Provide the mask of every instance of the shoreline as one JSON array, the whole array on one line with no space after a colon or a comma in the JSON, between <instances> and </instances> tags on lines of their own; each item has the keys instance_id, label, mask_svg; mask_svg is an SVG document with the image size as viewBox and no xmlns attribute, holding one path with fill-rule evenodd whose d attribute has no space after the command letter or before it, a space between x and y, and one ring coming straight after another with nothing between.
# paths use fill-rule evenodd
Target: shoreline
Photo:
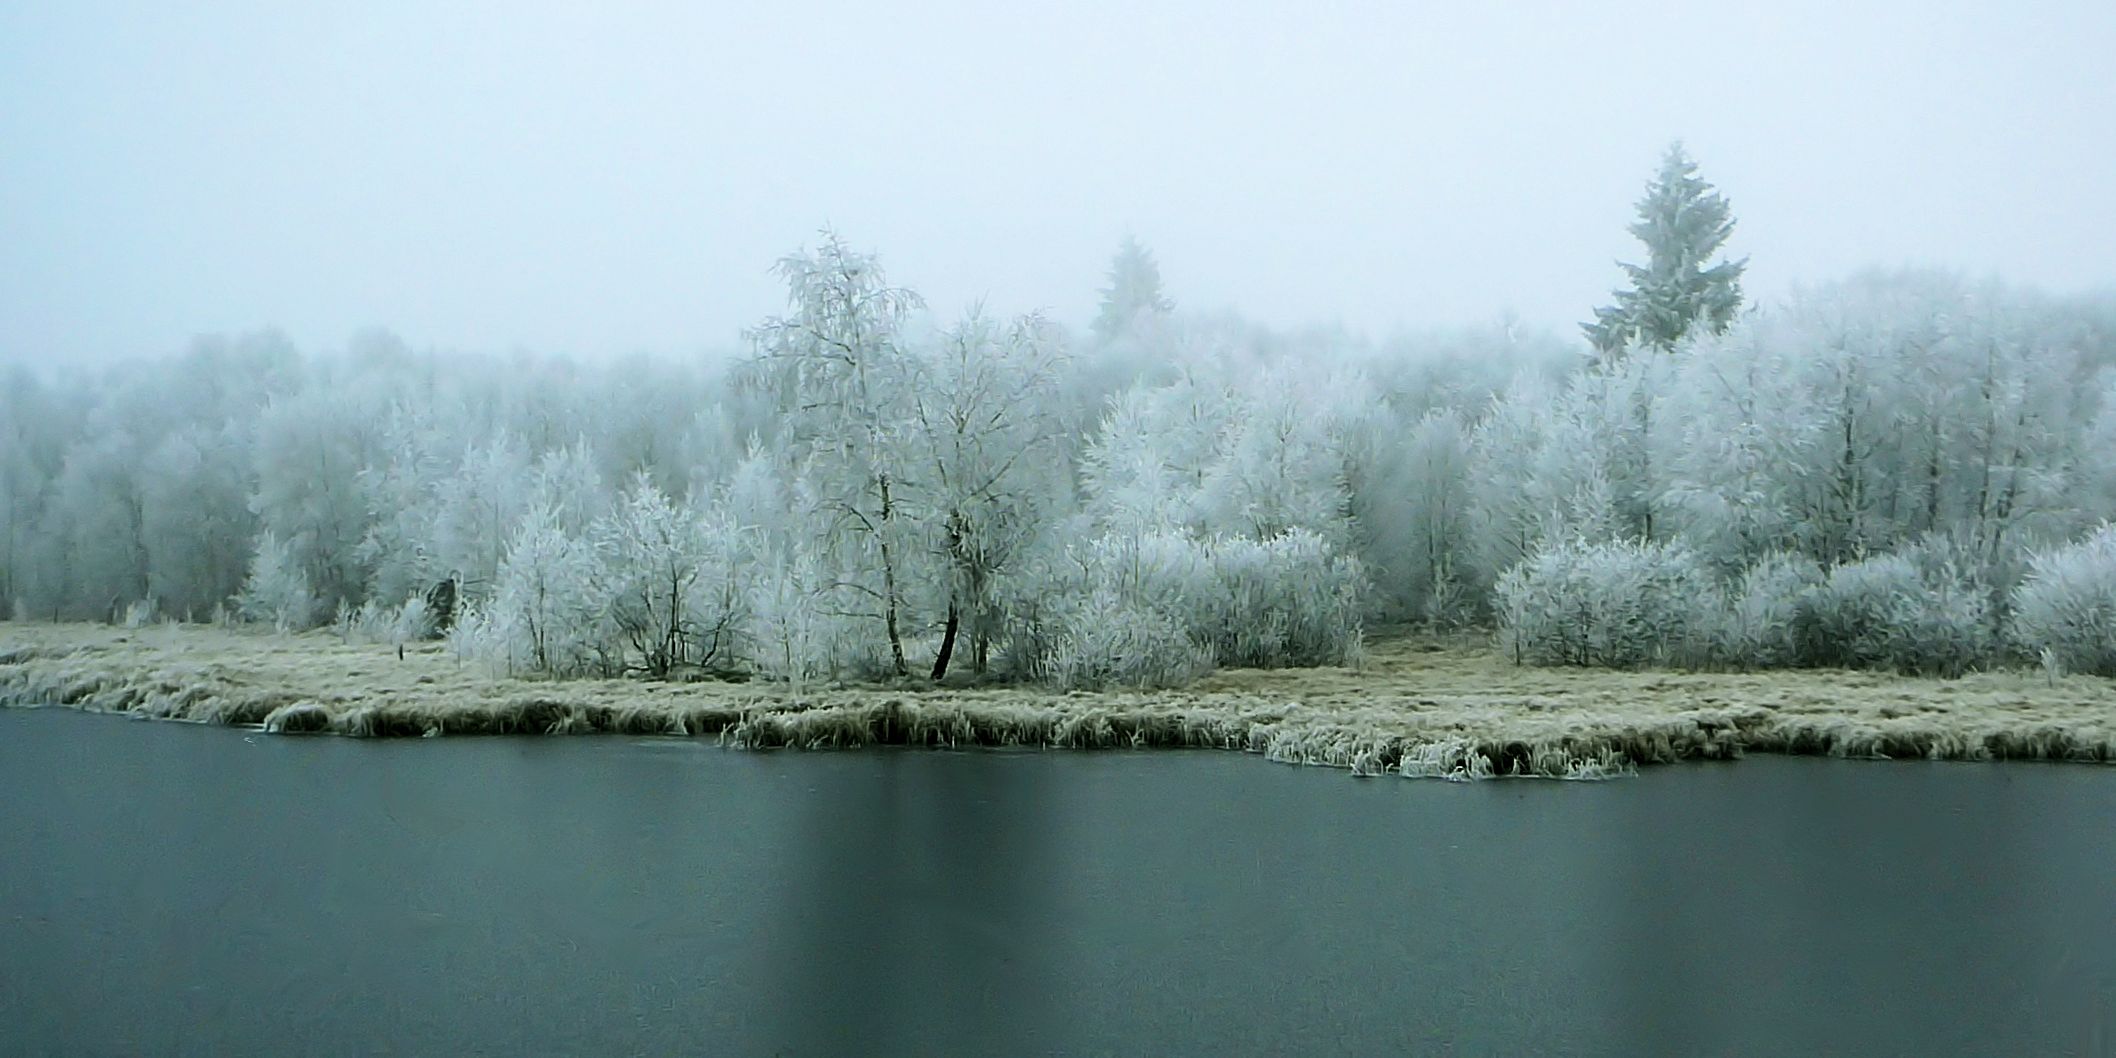
<instances>
[{"instance_id":1,"label":"shoreline","mask_svg":"<svg viewBox=\"0 0 2116 1058\"><path fill-rule=\"evenodd\" d=\"M769 683L537 680L493 677L434 642L408 645L401 661L392 645L345 642L329 631L290 635L202 626L0 623L0 706L53 706L139 717L357 737L602 733L710 737L737 748L849 748L868 745L1040 747L1074 749L1181 747L1244 751L1280 762L1343 768L1356 774L1468 779L1507 776L1584 779L1626 774L1641 766L1763 753L1897 759L2116 761L2116 680L2002 670L1947 680L1834 670L1732 673L1518 668L1486 646L1403 637L1374 639L1360 669L1222 670L1178 691L1064 692L1025 686L813 686L800 691Z\"/></svg>"}]
</instances>

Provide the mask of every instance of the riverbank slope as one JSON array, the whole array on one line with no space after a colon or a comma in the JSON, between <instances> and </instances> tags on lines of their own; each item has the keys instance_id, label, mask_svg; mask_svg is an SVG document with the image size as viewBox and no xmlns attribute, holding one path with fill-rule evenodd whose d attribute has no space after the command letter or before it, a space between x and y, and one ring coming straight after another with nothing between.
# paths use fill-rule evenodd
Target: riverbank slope
<instances>
[{"instance_id":1,"label":"riverbank slope","mask_svg":"<svg viewBox=\"0 0 2116 1058\"><path fill-rule=\"evenodd\" d=\"M0 622L0 705L54 705L156 718L369 737L457 734L618 732L718 738L739 747L840 747L873 744L1105 747L1182 746L1244 750L1281 761L1348 768L1357 773L1476 778L1499 774L1586 778L1622 773L1638 765L1764 752L1850 756L2116 761L2116 681L2079 675L2052 680L2037 672L1996 672L1943 680L1843 671L1740 673L1617 672L1515 666L1485 645L1404 637L1376 639L1360 669L1224 670L1179 691L1059 692L1034 687L810 686L723 682L553 681L500 678L432 643L406 647L344 641L327 631L288 636L242 629L163 625L129 629L95 625Z\"/></svg>"}]
</instances>

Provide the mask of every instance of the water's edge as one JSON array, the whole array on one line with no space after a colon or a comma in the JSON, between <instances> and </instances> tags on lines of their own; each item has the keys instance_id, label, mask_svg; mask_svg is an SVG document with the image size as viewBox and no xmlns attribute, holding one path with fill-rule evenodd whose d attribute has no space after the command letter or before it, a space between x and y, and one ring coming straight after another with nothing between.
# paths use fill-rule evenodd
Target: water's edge
<instances>
[{"instance_id":1,"label":"water's edge","mask_svg":"<svg viewBox=\"0 0 2116 1058\"><path fill-rule=\"evenodd\" d=\"M842 685L814 688L711 682L664 684L617 680L537 681L492 677L429 647L407 652L316 637L269 637L186 627L136 631L57 626L9 629L19 642L0 654L0 705L40 705L255 728L277 734L326 733L365 738L609 733L713 738L740 748L845 748L876 745L1067 748L1208 748L1258 754L1272 760L1410 777L1599 779L1678 761L1734 759L1748 753L1878 759L2116 761L2116 681L2080 677L2046 684L2005 673L1943 682L1844 672L1745 674L1575 672L1501 666L1487 650L1423 651L1401 641L1380 649L1371 669L1232 671L1175 691L1067 692L1019 686Z\"/></svg>"}]
</instances>

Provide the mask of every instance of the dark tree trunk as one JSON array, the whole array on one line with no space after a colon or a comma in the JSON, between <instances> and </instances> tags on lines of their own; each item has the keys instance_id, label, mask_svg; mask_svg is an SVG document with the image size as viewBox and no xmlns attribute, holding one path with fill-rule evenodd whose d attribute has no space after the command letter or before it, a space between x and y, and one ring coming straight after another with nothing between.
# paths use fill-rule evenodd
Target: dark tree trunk
<instances>
[{"instance_id":1,"label":"dark tree trunk","mask_svg":"<svg viewBox=\"0 0 2116 1058\"><path fill-rule=\"evenodd\" d=\"M931 680L938 681L944 677L951 659L960 624L957 601L951 596L942 640L936 656L931 675Z\"/></svg>"},{"instance_id":2,"label":"dark tree trunk","mask_svg":"<svg viewBox=\"0 0 2116 1058\"><path fill-rule=\"evenodd\" d=\"M887 640L890 648L893 672L899 677L908 676L908 670L899 629L899 597L894 560L888 537L882 531L875 534L881 560L884 585L884 621ZM885 474L877 476L880 502L879 520L886 526L894 513L889 477Z\"/></svg>"}]
</instances>

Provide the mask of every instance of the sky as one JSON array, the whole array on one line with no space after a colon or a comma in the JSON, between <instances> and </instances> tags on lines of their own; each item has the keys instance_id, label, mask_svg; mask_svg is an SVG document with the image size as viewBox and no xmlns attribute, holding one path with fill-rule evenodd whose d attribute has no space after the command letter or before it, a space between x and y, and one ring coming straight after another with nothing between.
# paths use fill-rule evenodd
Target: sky
<instances>
[{"instance_id":1,"label":"sky","mask_svg":"<svg viewBox=\"0 0 2116 1058\"><path fill-rule=\"evenodd\" d=\"M175 352L197 334L279 327L308 350L338 349L363 328L387 327L416 348L676 355L739 347L743 328L784 307L771 264L832 226L948 319L972 303L1086 324L1114 249L1128 235L1153 248L1177 304L1280 326L1331 325L1364 335L1512 319L1573 334L1639 249L1623 228L1664 147L1679 136L1733 205L1753 295L1767 300L1871 266L1940 267L2068 292L2116 287L2116 3L2071 3L1420 3L1064 2L538 4L334 3L0 3L0 359L64 362Z\"/></svg>"}]
</instances>

